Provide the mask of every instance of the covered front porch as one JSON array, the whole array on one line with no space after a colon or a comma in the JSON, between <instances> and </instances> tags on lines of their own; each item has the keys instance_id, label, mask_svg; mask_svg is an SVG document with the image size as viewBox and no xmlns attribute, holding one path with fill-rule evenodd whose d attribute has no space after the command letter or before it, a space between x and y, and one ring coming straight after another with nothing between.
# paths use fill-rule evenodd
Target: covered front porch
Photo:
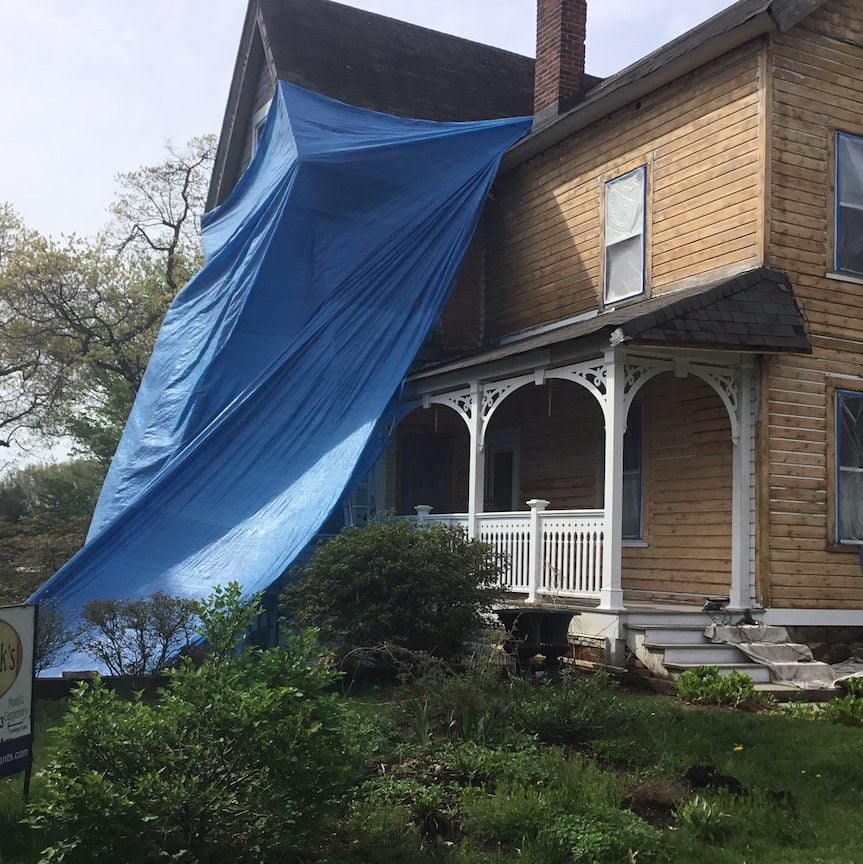
<instances>
[{"instance_id":1,"label":"covered front porch","mask_svg":"<svg viewBox=\"0 0 863 864\"><path fill-rule=\"evenodd\" d=\"M566 604L610 612L623 612L626 603L671 602L701 605L708 594L729 597L729 608L744 610L755 604L752 540L754 520L754 362L751 354L662 348L636 349L619 345L574 363L528 357L502 375L492 366L473 369L471 379L450 388L451 374L414 379L389 463L391 496L402 514L414 513L420 524L437 521L458 525L504 554L507 562L503 585L512 598L531 604Z\"/></svg>"}]
</instances>

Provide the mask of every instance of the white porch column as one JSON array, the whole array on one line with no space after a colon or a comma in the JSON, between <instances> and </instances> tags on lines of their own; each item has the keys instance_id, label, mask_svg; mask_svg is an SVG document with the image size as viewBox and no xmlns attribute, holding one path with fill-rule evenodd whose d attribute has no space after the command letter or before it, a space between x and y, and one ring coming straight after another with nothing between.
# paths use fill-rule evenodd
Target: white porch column
<instances>
[{"instance_id":1,"label":"white porch column","mask_svg":"<svg viewBox=\"0 0 863 864\"><path fill-rule=\"evenodd\" d=\"M750 563L751 543L750 532L753 438L754 419L752 415L752 400L754 381L754 371L751 360L747 359L740 364L737 393L737 409L738 421L736 433L733 440L732 527L732 553L731 584L728 609L739 611L750 608L754 601L750 589Z\"/></svg>"},{"instance_id":2,"label":"white porch column","mask_svg":"<svg viewBox=\"0 0 863 864\"><path fill-rule=\"evenodd\" d=\"M624 609L621 575L623 485L623 439L626 423L624 394L625 382L624 357L621 349L612 349L605 353L605 398L603 407L605 418L604 530L602 581L599 608L605 610L620 610Z\"/></svg>"},{"instance_id":3,"label":"white porch column","mask_svg":"<svg viewBox=\"0 0 863 864\"><path fill-rule=\"evenodd\" d=\"M540 523L540 513L546 509L550 502L544 499L531 499L526 502L530 509L529 546L530 551L528 565L528 595L526 603L537 603L543 572L543 550L542 533Z\"/></svg>"},{"instance_id":4,"label":"white porch column","mask_svg":"<svg viewBox=\"0 0 863 864\"><path fill-rule=\"evenodd\" d=\"M430 505L416 505L414 508L417 514L416 520L419 527L422 527L429 519L433 507Z\"/></svg>"},{"instance_id":5,"label":"white porch column","mask_svg":"<svg viewBox=\"0 0 863 864\"><path fill-rule=\"evenodd\" d=\"M470 403L469 432L470 441L469 468L468 521L468 536L473 539L479 536L477 515L483 512L485 463L482 445L482 402L483 394L482 385L477 382L472 382L470 390Z\"/></svg>"}]
</instances>

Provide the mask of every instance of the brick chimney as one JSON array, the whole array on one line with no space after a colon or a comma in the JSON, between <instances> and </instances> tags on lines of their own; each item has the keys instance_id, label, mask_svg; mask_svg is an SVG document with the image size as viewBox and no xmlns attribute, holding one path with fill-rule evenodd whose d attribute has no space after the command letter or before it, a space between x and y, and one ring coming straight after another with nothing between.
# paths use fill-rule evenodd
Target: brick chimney
<instances>
[{"instance_id":1,"label":"brick chimney","mask_svg":"<svg viewBox=\"0 0 863 864\"><path fill-rule=\"evenodd\" d=\"M535 125L556 116L561 105L579 92L584 78L587 0L537 0L537 39L534 102Z\"/></svg>"}]
</instances>

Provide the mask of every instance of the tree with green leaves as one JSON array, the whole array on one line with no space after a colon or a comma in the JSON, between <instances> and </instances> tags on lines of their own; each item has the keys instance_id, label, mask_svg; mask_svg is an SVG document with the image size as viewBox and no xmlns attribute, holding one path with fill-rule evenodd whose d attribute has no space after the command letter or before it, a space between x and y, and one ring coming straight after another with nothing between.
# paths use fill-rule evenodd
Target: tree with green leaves
<instances>
[{"instance_id":1,"label":"tree with green leaves","mask_svg":"<svg viewBox=\"0 0 863 864\"><path fill-rule=\"evenodd\" d=\"M0 605L22 602L76 552L83 544L104 476L105 466L97 460L80 459L55 465L29 466L12 473L0 482Z\"/></svg>"},{"instance_id":2,"label":"tree with green leaves","mask_svg":"<svg viewBox=\"0 0 863 864\"><path fill-rule=\"evenodd\" d=\"M159 328L170 302L201 264L198 214L202 211L214 148L214 137L205 135L181 149L169 147L164 163L118 176L119 190L112 209L112 220L104 232L92 240L73 236L55 240L28 229L10 206L0 204L0 446L36 437L73 436L82 451L104 461L110 459L141 381Z\"/></svg>"}]
</instances>

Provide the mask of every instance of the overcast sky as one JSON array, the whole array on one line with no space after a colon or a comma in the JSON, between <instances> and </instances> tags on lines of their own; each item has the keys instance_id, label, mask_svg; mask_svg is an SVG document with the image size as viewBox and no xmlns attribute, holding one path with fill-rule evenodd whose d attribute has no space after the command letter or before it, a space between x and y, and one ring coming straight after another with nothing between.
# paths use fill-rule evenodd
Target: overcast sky
<instances>
[{"instance_id":1,"label":"overcast sky","mask_svg":"<svg viewBox=\"0 0 863 864\"><path fill-rule=\"evenodd\" d=\"M0 137L0 201L9 201L32 227L51 234L95 232L104 223L116 173L159 161L165 139L182 142L195 135L219 130L247 0L0 0L0 93L3 97L3 133ZM589 4L587 67L594 75L609 75L729 4L723 0L592 0ZM348 4L527 54L534 52L535 0L350 0Z\"/></svg>"}]
</instances>

